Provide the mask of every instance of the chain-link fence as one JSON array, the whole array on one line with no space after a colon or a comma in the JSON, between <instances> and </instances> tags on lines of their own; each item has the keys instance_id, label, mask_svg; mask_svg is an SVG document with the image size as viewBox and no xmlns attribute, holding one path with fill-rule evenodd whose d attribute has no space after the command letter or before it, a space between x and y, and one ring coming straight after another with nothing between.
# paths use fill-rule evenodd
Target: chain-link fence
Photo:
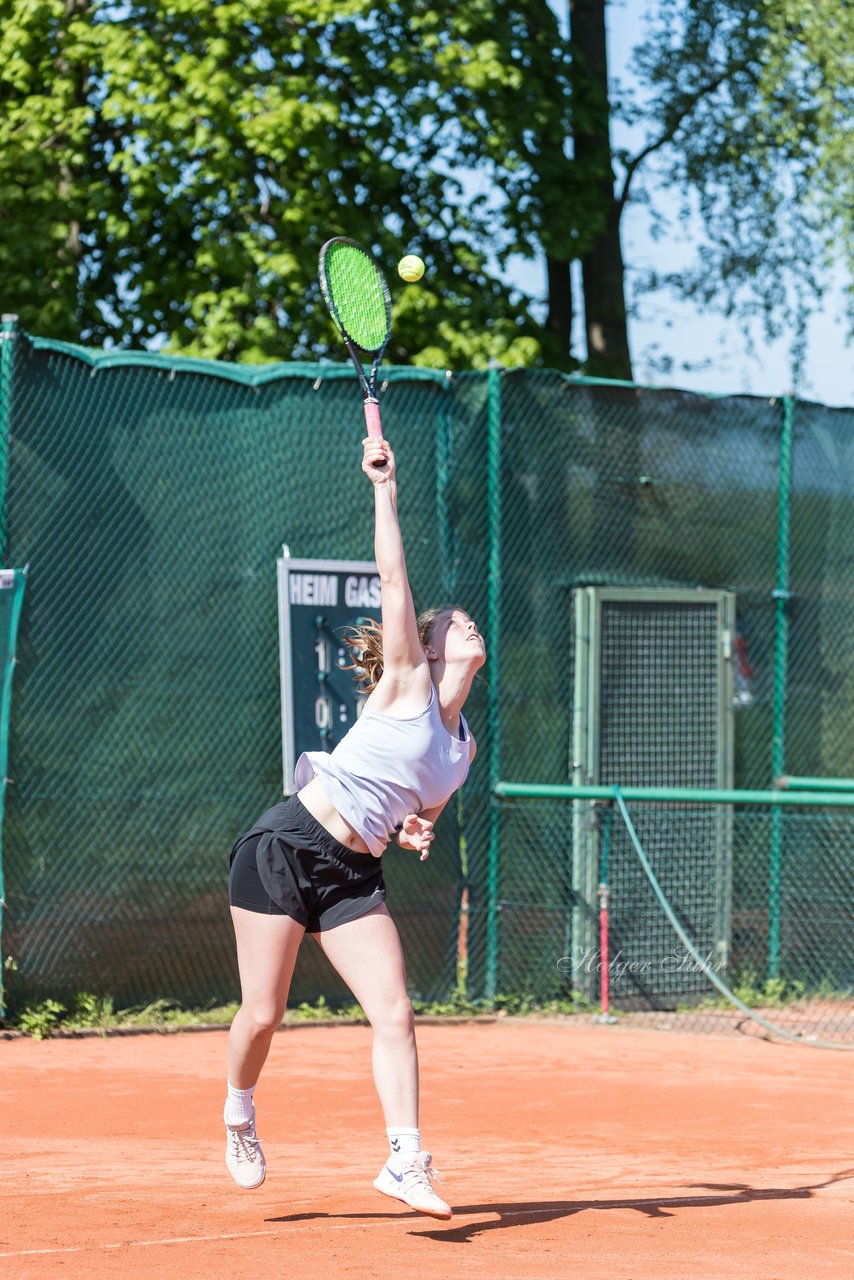
<instances>
[{"instance_id":1,"label":"chain-link fence","mask_svg":"<svg viewBox=\"0 0 854 1280\"><path fill-rule=\"evenodd\" d=\"M572 890L572 866L567 867L565 895L552 901L514 901L513 932L500 952L500 963L526 975L544 972L555 952L561 952L551 994L558 997L562 980L582 1009L599 1010L607 996L610 1014L633 1023L707 1031L738 1030L764 1034L771 1026L804 1039L854 1046L854 975L852 971L852 848L854 816L850 807L817 809L805 803L780 816L773 805L649 800L635 796L627 803L634 834L614 811L613 801L570 797L503 800L504 828L516 828L520 862L534 862L544 838L552 848L566 847L574 816L581 815L585 841L595 846L596 887L585 893ZM781 869L775 895L768 866L780 823ZM639 859L635 836L655 878L654 886ZM741 1005L761 1015L752 1022Z\"/></svg>"},{"instance_id":2,"label":"chain-link fence","mask_svg":"<svg viewBox=\"0 0 854 1280\"><path fill-rule=\"evenodd\" d=\"M674 786L668 761L696 757L696 784L768 788L778 773L854 775L854 646L850 645L854 413L782 400L719 398L582 382L553 372L497 370L459 375L403 367L386 371L383 426L398 450L402 520L416 604L457 600L480 621L491 657L467 709L480 749L460 802L443 816L434 855L423 865L394 852L386 858L391 905L406 943L412 994L438 1000L464 984L468 997L598 995L562 965L597 905L581 875L579 806L501 802L493 792L498 780L566 784L612 761L606 782L631 783L642 759L644 778ZM127 1003L168 996L190 1003L235 997L238 982L224 890L227 856L233 837L282 792L275 560L285 542L296 557L362 559L371 554L371 506L359 465L360 406L351 372L333 365L238 367L144 355L95 353L18 336L7 420L6 565L30 564L12 726L10 787L4 837L7 902L3 949L17 962L12 1001L91 989ZM830 959L818 938L843 938L852 903L846 821L798 812L779 821L755 817L747 837L724 835L725 863L706 913L725 922L729 980L801 982L842 990L851 984L852 946L836 941ZM722 662L711 653L687 709L690 745L668 750L682 721L678 688L665 718L634 702L624 640L581 679L592 646L578 603L589 596L597 618L603 591L633 592L650 607L699 588L728 600L734 625L720 627ZM302 952L291 1000L345 994L315 947ZM643 668L668 676L681 671L679 638L651 650ZM811 921L794 950L782 942L795 918ZM602 716L605 681L621 716ZM769 963L766 933L772 925L779 944Z\"/></svg>"}]
</instances>

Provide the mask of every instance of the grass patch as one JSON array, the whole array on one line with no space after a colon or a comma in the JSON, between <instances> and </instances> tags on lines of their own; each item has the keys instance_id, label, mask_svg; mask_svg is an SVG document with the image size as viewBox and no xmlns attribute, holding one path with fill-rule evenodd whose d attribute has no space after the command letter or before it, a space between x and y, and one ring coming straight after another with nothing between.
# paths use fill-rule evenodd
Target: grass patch
<instances>
[{"instance_id":1,"label":"grass patch","mask_svg":"<svg viewBox=\"0 0 854 1280\"><path fill-rule=\"evenodd\" d=\"M7 1021L6 1025L36 1039L46 1039L53 1035L94 1029L103 1034L117 1030L146 1029L170 1030L206 1026L229 1026L239 1007L238 1002L188 1009L175 1000L162 999L140 1006L116 1011L112 998L80 993L71 1008L52 998L28 1005L17 1017ZM442 1018L497 1016L563 1016L594 1012L596 1007L581 997L541 999L530 995L498 995L494 1001L470 1000L459 992L447 1001L412 1000L415 1016ZM322 996L313 1003L303 1002L286 1011L284 1024L348 1022L367 1024L367 1018L358 1003L331 1004Z\"/></svg>"},{"instance_id":2,"label":"grass patch","mask_svg":"<svg viewBox=\"0 0 854 1280\"><path fill-rule=\"evenodd\" d=\"M734 980L731 988L735 996L745 1005L753 1009L779 1009L809 997L804 982L779 978L760 979L754 970L743 970ZM733 1008L731 1002L721 994L709 996L697 1004L681 1007L678 1011L696 1011ZM830 998L829 993L825 993L824 998Z\"/></svg>"}]
</instances>

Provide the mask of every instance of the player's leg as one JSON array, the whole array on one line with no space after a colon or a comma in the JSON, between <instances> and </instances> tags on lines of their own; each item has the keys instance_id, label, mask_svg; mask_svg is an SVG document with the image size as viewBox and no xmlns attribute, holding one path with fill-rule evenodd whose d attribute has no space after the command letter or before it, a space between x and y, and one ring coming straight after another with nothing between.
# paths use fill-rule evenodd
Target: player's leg
<instances>
[{"instance_id":1,"label":"player's leg","mask_svg":"<svg viewBox=\"0 0 854 1280\"><path fill-rule=\"evenodd\" d=\"M412 1007L406 988L406 972L399 934L386 906L382 904L359 918L315 935L325 954L360 1004L372 1028L372 1060L374 1079L387 1126L418 1128L418 1063Z\"/></svg>"},{"instance_id":2,"label":"player's leg","mask_svg":"<svg viewBox=\"0 0 854 1280\"><path fill-rule=\"evenodd\" d=\"M254 831L241 838L233 850L229 880L229 897L237 950L242 1002L230 1030L228 1046L228 1084L224 1118L226 1126L226 1165L237 1183L246 1190L257 1187L264 1181L266 1165L255 1131L254 1092L273 1037L283 1017L298 950L306 929L298 918L302 909L297 895L287 899L292 908L290 914L271 899L260 879L257 862L261 841L272 842L272 833ZM288 880L287 846L279 846Z\"/></svg>"},{"instance_id":3,"label":"player's leg","mask_svg":"<svg viewBox=\"0 0 854 1280\"><path fill-rule=\"evenodd\" d=\"M242 1092L255 1087L267 1057L273 1037L283 1018L298 950L305 932L304 925L284 914L263 914L232 905L231 912L236 941L241 991L241 1005L231 1027L228 1044L228 1070L230 1084Z\"/></svg>"},{"instance_id":4,"label":"player's leg","mask_svg":"<svg viewBox=\"0 0 854 1280\"><path fill-rule=\"evenodd\" d=\"M433 1172L429 1153L421 1152L418 1119L419 1087L418 1059L411 1002L406 989L406 971L399 934L384 903L358 918L315 935L328 959L358 1000L372 1027L372 1060L374 1080L382 1108L393 1153L374 1184L378 1190L402 1200L417 1210L444 1218L451 1217L451 1209L432 1189Z\"/></svg>"},{"instance_id":5,"label":"player's leg","mask_svg":"<svg viewBox=\"0 0 854 1280\"><path fill-rule=\"evenodd\" d=\"M228 1088L224 1116L226 1128L226 1165L235 1181L242 1189L254 1189L262 1184L266 1175L266 1161L255 1130L254 1091L274 1035L283 1017L298 949L305 931L303 925L285 914L265 914L232 905L231 911L237 945L242 1003L230 1029L228 1045Z\"/></svg>"}]
</instances>

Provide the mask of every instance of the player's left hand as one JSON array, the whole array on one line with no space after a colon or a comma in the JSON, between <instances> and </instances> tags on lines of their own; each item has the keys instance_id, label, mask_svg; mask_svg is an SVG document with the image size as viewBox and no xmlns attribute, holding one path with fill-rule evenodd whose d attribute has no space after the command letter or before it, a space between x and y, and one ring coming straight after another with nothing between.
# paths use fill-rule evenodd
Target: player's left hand
<instances>
[{"instance_id":1,"label":"player's left hand","mask_svg":"<svg viewBox=\"0 0 854 1280\"><path fill-rule=\"evenodd\" d=\"M416 814L408 814L404 820L400 831L397 836L397 842L401 848L416 850L421 852L420 861L424 861L429 855L430 845L435 837L433 826L433 822L422 818Z\"/></svg>"},{"instance_id":2,"label":"player's left hand","mask_svg":"<svg viewBox=\"0 0 854 1280\"><path fill-rule=\"evenodd\" d=\"M362 469L374 486L387 484L395 479L395 460L393 452L387 440L368 436L362 440L363 454Z\"/></svg>"}]
</instances>

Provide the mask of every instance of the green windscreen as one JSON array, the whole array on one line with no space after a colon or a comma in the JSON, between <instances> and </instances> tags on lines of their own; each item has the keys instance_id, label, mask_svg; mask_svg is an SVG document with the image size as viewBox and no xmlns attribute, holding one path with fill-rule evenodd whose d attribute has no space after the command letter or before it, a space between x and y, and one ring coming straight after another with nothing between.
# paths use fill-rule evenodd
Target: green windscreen
<instances>
[{"instance_id":1,"label":"green windscreen","mask_svg":"<svg viewBox=\"0 0 854 1280\"><path fill-rule=\"evenodd\" d=\"M236 999L239 985L227 897L228 856L235 839L282 796L282 718L276 566L284 542L294 558L364 560L373 553L373 501L357 446L365 426L350 360L252 367L124 350L105 353L18 334L9 414L5 563L30 565L16 671L4 833L6 1004L108 994L119 1007L168 998L190 1005ZM576 879L577 847L602 846L575 821L577 801L495 800L494 781L566 784L573 772L583 638L574 626L574 602L583 590L719 590L735 598L730 658L734 680L734 778L737 788L771 785L782 402L586 384L548 369L463 372L386 365L383 422L397 455L409 576L417 609L457 602L490 634L489 663L464 709L479 747L459 800L445 809L427 862L391 848L384 861L390 908L405 945L409 992L415 999L554 998L597 990L597 859L588 884ZM766 978L836 996L853 985L854 810L783 814L780 836L767 810L720 809L720 833L703 805L665 817L647 804L635 821L662 888L704 956L728 937L727 977L764 994ZM796 403L791 484L791 586L786 693L786 772L819 776L854 777L854 595L850 579L854 514L854 411ZM689 595L690 626L664 622L642 602L609 613L604 640L601 775L610 781L708 780L714 694L714 623ZM614 945L613 995L657 1006L704 994L656 915L615 815L609 858ZM302 947L291 1002L351 999L318 947ZM578 954L576 925L589 921L590 944Z\"/></svg>"},{"instance_id":2,"label":"green windscreen","mask_svg":"<svg viewBox=\"0 0 854 1280\"><path fill-rule=\"evenodd\" d=\"M384 278L367 252L352 242L332 241L326 246L321 258L320 275L322 286L334 318L344 332L362 351L371 352L379 350L387 341L389 326L389 294Z\"/></svg>"}]
</instances>

